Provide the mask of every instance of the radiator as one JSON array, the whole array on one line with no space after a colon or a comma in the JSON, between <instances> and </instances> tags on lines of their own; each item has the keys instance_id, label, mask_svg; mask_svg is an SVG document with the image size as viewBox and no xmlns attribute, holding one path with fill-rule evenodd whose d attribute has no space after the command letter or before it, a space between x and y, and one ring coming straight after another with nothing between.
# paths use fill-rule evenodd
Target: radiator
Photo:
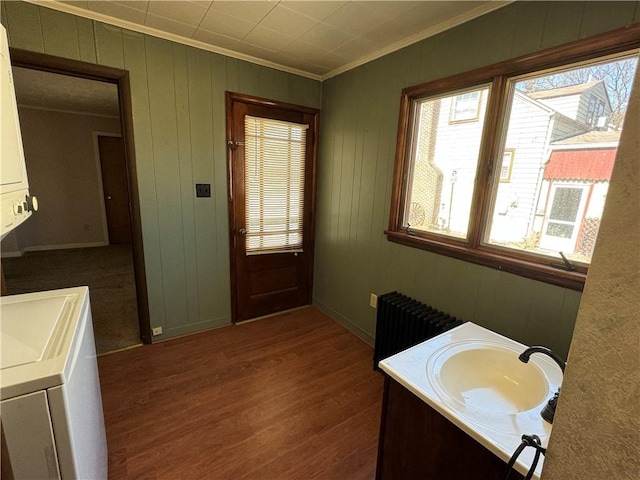
<instances>
[{"instance_id":1,"label":"radiator","mask_svg":"<svg viewBox=\"0 0 640 480\"><path fill-rule=\"evenodd\" d=\"M378 296L376 332L373 362L374 370L378 370L378 362L388 357L457 326L464 322L400 293L394 291Z\"/></svg>"}]
</instances>

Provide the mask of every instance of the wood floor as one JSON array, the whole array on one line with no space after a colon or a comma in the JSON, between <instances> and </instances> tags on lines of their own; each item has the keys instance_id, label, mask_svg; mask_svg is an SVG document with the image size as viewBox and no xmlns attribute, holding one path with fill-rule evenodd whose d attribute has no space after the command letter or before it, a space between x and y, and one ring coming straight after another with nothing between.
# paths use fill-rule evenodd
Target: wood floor
<instances>
[{"instance_id":1,"label":"wood floor","mask_svg":"<svg viewBox=\"0 0 640 480\"><path fill-rule=\"evenodd\" d=\"M255 480L374 479L383 382L382 375L372 371L372 349L312 306L298 311L254 322L232 326L100 357L99 365L109 452L109 479L250 479Z\"/></svg>"}]
</instances>

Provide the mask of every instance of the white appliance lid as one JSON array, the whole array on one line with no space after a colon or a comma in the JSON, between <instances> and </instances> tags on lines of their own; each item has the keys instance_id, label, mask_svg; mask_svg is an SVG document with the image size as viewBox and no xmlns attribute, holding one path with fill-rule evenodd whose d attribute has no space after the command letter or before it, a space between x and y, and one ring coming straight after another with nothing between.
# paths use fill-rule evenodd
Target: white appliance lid
<instances>
[{"instance_id":1,"label":"white appliance lid","mask_svg":"<svg viewBox=\"0 0 640 480\"><path fill-rule=\"evenodd\" d=\"M64 384L72 366L78 343L87 322L91 322L88 287L75 287L66 289L0 297L0 346L2 350L0 354L0 399L3 400Z\"/></svg>"},{"instance_id":2,"label":"white appliance lid","mask_svg":"<svg viewBox=\"0 0 640 480\"><path fill-rule=\"evenodd\" d=\"M0 365L2 369L34 362L41 361L53 332L61 317L66 301L66 297L53 297L34 300L24 299L20 301L0 305L0 317L2 324L2 331L0 351Z\"/></svg>"}]
</instances>

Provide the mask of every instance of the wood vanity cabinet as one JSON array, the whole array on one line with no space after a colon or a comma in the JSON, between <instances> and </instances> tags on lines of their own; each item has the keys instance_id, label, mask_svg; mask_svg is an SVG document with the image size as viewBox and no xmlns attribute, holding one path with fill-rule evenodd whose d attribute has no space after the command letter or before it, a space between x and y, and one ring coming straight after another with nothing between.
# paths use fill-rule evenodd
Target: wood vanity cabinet
<instances>
[{"instance_id":1,"label":"wood vanity cabinet","mask_svg":"<svg viewBox=\"0 0 640 480\"><path fill-rule=\"evenodd\" d=\"M376 474L376 480L503 480L507 464L396 381L385 375L385 381ZM514 470L508 480L522 480L523 476Z\"/></svg>"}]
</instances>

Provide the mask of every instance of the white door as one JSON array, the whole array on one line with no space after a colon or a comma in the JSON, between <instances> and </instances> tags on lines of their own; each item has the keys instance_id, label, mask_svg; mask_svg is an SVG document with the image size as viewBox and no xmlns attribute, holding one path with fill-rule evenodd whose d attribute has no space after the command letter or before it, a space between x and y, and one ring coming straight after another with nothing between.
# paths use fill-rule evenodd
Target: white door
<instances>
[{"instance_id":1,"label":"white door","mask_svg":"<svg viewBox=\"0 0 640 480\"><path fill-rule=\"evenodd\" d=\"M547 210L540 243L540 248L566 253L573 253L579 232L588 194L588 186L571 184L553 184L551 191L550 200Z\"/></svg>"}]
</instances>

